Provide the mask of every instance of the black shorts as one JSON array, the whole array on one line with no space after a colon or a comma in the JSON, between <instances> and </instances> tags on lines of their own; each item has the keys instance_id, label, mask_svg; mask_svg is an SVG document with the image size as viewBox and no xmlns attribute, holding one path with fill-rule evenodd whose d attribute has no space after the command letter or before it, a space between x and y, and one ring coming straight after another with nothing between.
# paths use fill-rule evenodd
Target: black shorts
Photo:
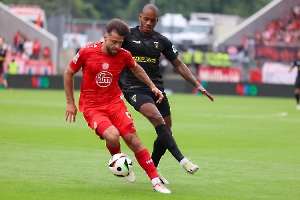
<instances>
[{"instance_id":1,"label":"black shorts","mask_svg":"<svg viewBox=\"0 0 300 200\"><path fill-rule=\"evenodd\" d=\"M300 77L297 77L295 83L294 87L300 89Z\"/></svg>"},{"instance_id":2,"label":"black shorts","mask_svg":"<svg viewBox=\"0 0 300 200\"><path fill-rule=\"evenodd\" d=\"M164 97L162 101L162 102L157 104L156 102L158 99L158 98L153 92L149 91L149 92L132 91L124 94L124 96L128 103L133 106L135 110L139 111L140 107L144 104L147 103L151 103L155 105L157 105L156 106L163 118L170 116L171 112L170 111L170 107L168 99L165 93L163 92Z\"/></svg>"}]
</instances>

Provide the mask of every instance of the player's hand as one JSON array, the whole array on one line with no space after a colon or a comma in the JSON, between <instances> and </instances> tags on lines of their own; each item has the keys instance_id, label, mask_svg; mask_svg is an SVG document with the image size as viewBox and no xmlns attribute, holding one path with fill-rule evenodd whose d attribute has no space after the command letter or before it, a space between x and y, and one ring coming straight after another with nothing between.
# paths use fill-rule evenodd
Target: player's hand
<instances>
[{"instance_id":1,"label":"player's hand","mask_svg":"<svg viewBox=\"0 0 300 200\"><path fill-rule=\"evenodd\" d=\"M213 96L206 91L203 87L198 87L197 90L201 92L201 93L206 95L211 101L215 101L214 100Z\"/></svg>"},{"instance_id":2,"label":"player's hand","mask_svg":"<svg viewBox=\"0 0 300 200\"><path fill-rule=\"evenodd\" d=\"M210 94L204 89L205 90L200 91L207 96L211 101L214 101L214 99L212 95Z\"/></svg>"},{"instance_id":3,"label":"player's hand","mask_svg":"<svg viewBox=\"0 0 300 200\"><path fill-rule=\"evenodd\" d=\"M159 97L157 101L155 102L157 103L161 103L161 102L164 97L164 96L161 91L157 88L153 88L152 91L154 94L155 92L155 95Z\"/></svg>"},{"instance_id":4,"label":"player's hand","mask_svg":"<svg viewBox=\"0 0 300 200\"><path fill-rule=\"evenodd\" d=\"M75 122L76 121L77 109L75 105L73 104L68 104L66 110L66 116L65 121L71 123L71 122Z\"/></svg>"}]
</instances>

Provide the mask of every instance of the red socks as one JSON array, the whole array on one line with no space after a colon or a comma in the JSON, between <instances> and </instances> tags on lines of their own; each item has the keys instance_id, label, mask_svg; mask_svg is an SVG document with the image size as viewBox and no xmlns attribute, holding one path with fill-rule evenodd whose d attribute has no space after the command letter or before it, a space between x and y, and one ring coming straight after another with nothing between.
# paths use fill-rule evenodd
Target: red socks
<instances>
[{"instance_id":1,"label":"red socks","mask_svg":"<svg viewBox=\"0 0 300 200\"><path fill-rule=\"evenodd\" d=\"M147 149L146 148L141 151L135 154L135 156L137 160L140 165L144 170L147 174L150 179L151 180L157 177L158 177L158 175L156 171L156 169L153 162Z\"/></svg>"},{"instance_id":2,"label":"red socks","mask_svg":"<svg viewBox=\"0 0 300 200\"><path fill-rule=\"evenodd\" d=\"M156 169L148 151L145 147L143 150L135 154L135 156L139 164L144 170L147 174L150 179L151 180L158 177L158 175L156 171ZM117 148L110 147L106 142L106 146L112 156L113 155L121 152L120 147L120 142Z\"/></svg>"},{"instance_id":3,"label":"red socks","mask_svg":"<svg viewBox=\"0 0 300 200\"><path fill-rule=\"evenodd\" d=\"M106 146L112 156L113 155L119 153L121 153L120 144L120 142L117 148L116 146L116 148L110 147L106 142Z\"/></svg>"}]
</instances>

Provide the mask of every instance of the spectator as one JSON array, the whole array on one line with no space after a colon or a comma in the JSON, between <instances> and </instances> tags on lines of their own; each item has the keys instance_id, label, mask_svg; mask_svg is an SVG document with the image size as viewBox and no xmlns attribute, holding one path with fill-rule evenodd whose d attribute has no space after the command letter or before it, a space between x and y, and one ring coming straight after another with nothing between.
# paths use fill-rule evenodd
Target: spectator
<instances>
[{"instance_id":1,"label":"spectator","mask_svg":"<svg viewBox=\"0 0 300 200\"><path fill-rule=\"evenodd\" d=\"M21 31L18 38L18 48L17 48L20 53L23 54L24 50L25 36Z\"/></svg>"},{"instance_id":2,"label":"spectator","mask_svg":"<svg viewBox=\"0 0 300 200\"><path fill-rule=\"evenodd\" d=\"M256 44L262 44L263 42L263 40L261 32L257 30L255 34L255 40Z\"/></svg>"},{"instance_id":3,"label":"spectator","mask_svg":"<svg viewBox=\"0 0 300 200\"><path fill-rule=\"evenodd\" d=\"M42 51L43 59L44 60L50 60L51 50L49 46L45 46Z\"/></svg>"},{"instance_id":4,"label":"spectator","mask_svg":"<svg viewBox=\"0 0 300 200\"><path fill-rule=\"evenodd\" d=\"M20 31L19 30L15 33L14 38L14 48L17 50L15 51L19 51L19 43Z\"/></svg>"},{"instance_id":5,"label":"spectator","mask_svg":"<svg viewBox=\"0 0 300 200\"><path fill-rule=\"evenodd\" d=\"M24 51L22 56L25 60L31 58L33 51L33 43L30 38L27 38L24 44Z\"/></svg>"},{"instance_id":6,"label":"spectator","mask_svg":"<svg viewBox=\"0 0 300 200\"><path fill-rule=\"evenodd\" d=\"M196 48L193 54L193 61L196 73L198 76L198 71L200 67L203 63L203 53L200 48Z\"/></svg>"},{"instance_id":7,"label":"spectator","mask_svg":"<svg viewBox=\"0 0 300 200\"><path fill-rule=\"evenodd\" d=\"M300 16L300 4L299 4L293 8L293 13L296 19L297 17L299 20Z\"/></svg>"},{"instance_id":8,"label":"spectator","mask_svg":"<svg viewBox=\"0 0 300 200\"><path fill-rule=\"evenodd\" d=\"M30 58L35 59L37 59L35 60L39 59L40 49L41 51L41 45L37 38L36 37L33 43L33 48L32 57Z\"/></svg>"},{"instance_id":9,"label":"spectator","mask_svg":"<svg viewBox=\"0 0 300 200\"><path fill-rule=\"evenodd\" d=\"M183 62L190 70L191 72L192 70L192 66L191 68L192 62L192 52L189 48L187 51L183 52Z\"/></svg>"},{"instance_id":10,"label":"spectator","mask_svg":"<svg viewBox=\"0 0 300 200\"><path fill-rule=\"evenodd\" d=\"M18 74L18 64L15 60L14 58L9 64L8 66L8 70L7 73L10 74L14 74L12 75Z\"/></svg>"}]
</instances>

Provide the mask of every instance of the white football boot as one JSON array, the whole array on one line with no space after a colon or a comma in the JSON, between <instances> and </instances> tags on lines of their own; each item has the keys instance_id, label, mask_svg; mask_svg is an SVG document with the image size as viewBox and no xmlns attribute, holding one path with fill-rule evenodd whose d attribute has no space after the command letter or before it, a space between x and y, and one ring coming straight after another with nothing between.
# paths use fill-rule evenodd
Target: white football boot
<instances>
[{"instance_id":1,"label":"white football boot","mask_svg":"<svg viewBox=\"0 0 300 200\"><path fill-rule=\"evenodd\" d=\"M186 160L188 161L181 166L185 169L186 172L190 174L194 174L199 168L199 166L194 164L188 160Z\"/></svg>"},{"instance_id":2,"label":"white football boot","mask_svg":"<svg viewBox=\"0 0 300 200\"><path fill-rule=\"evenodd\" d=\"M157 177L151 180L154 192L155 191L161 193L168 194L172 192L163 185L158 177Z\"/></svg>"}]
</instances>

